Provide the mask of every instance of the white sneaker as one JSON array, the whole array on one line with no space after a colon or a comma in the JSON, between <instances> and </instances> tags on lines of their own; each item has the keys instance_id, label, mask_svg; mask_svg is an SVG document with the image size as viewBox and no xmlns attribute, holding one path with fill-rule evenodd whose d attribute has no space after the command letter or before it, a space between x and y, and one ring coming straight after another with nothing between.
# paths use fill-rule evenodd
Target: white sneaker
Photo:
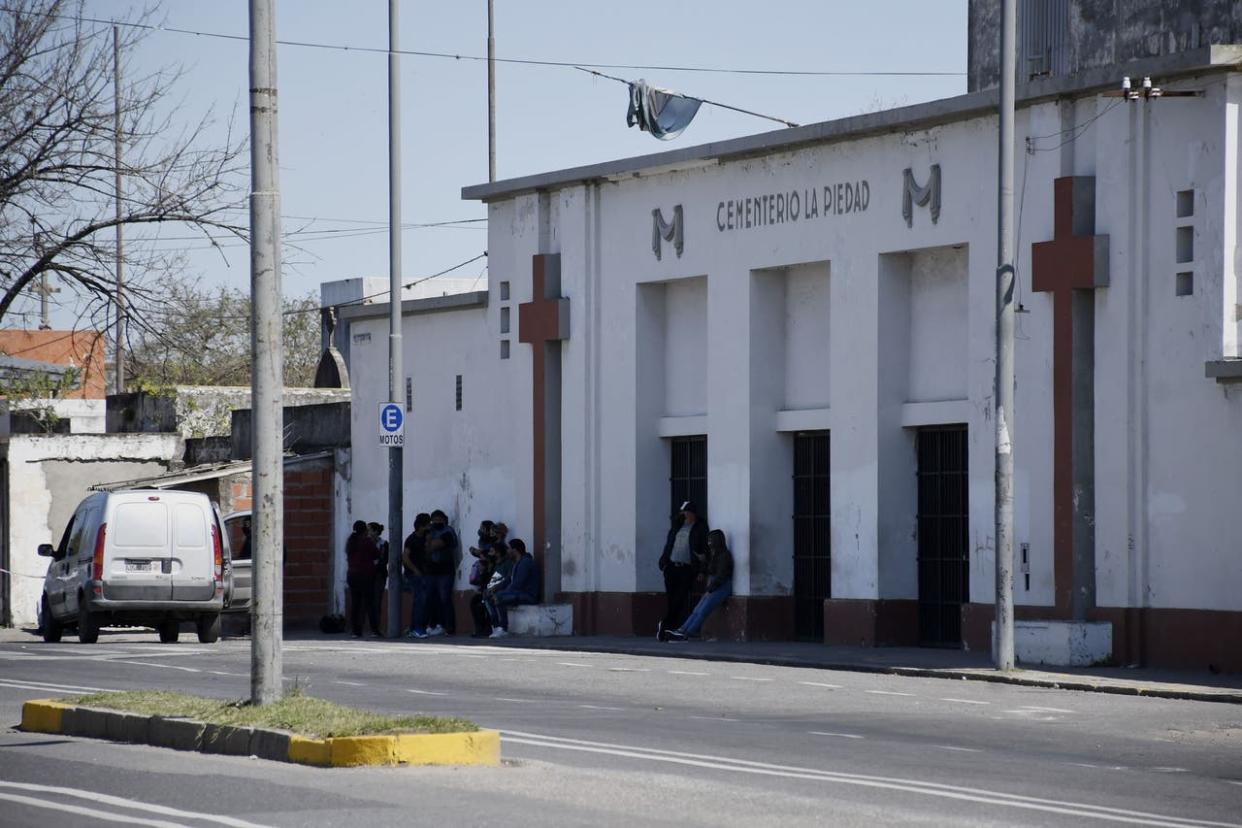
<instances>
[{"instance_id":1,"label":"white sneaker","mask_svg":"<svg viewBox=\"0 0 1242 828\"><path fill-rule=\"evenodd\" d=\"M427 631L428 636L438 636L445 635L445 631L443 627L439 625L429 628Z\"/></svg>"},{"instance_id":2,"label":"white sneaker","mask_svg":"<svg viewBox=\"0 0 1242 828\"><path fill-rule=\"evenodd\" d=\"M495 639L507 637L509 635L508 631L502 628L495 628L489 637Z\"/></svg>"}]
</instances>

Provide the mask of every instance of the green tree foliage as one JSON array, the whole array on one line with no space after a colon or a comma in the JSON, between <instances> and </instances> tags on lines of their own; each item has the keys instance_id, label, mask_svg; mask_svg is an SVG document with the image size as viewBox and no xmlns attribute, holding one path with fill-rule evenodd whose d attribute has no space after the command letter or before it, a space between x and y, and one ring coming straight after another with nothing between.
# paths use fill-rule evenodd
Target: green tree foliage
<instances>
[{"instance_id":1,"label":"green tree foliage","mask_svg":"<svg viewBox=\"0 0 1242 828\"><path fill-rule=\"evenodd\" d=\"M164 301L143 311L149 323L132 337L127 356L127 370L135 387L155 387L179 384L249 386L251 382L250 296L238 289L206 288L186 279L169 279L161 286ZM285 385L311 386L321 349L319 304L314 294L284 300L283 332Z\"/></svg>"}]
</instances>

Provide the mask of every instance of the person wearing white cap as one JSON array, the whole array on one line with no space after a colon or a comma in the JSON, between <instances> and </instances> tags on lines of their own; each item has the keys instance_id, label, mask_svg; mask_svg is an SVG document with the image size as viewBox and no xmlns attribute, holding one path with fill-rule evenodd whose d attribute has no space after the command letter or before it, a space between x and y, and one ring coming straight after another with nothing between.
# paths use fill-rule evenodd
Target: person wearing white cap
<instances>
[{"instance_id":1,"label":"person wearing white cap","mask_svg":"<svg viewBox=\"0 0 1242 828\"><path fill-rule=\"evenodd\" d=\"M688 500L683 502L668 534L665 546L659 561L659 567L664 576L667 603L664 618L658 623L656 637L662 640L664 630L678 629L686 619L689 608L689 597L701 563L708 558L706 539L708 532L707 522L699 518L697 505Z\"/></svg>"}]
</instances>

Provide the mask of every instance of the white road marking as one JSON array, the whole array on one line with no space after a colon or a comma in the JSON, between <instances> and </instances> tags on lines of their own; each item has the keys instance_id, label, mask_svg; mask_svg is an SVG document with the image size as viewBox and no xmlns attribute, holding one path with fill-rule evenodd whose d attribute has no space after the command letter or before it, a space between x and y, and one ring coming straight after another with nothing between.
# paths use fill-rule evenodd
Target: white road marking
<instances>
[{"instance_id":1,"label":"white road marking","mask_svg":"<svg viewBox=\"0 0 1242 828\"><path fill-rule=\"evenodd\" d=\"M641 673L651 672L650 668L637 668L617 667L607 668L611 672L643 672Z\"/></svg>"},{"instance_id":2,"label":"white road marking","mask_svg":"<svg viewBox=\"0 0 1242 828\"><path fill-rule=\"evenodd\" d=\"M832 689L840 689L841 685L818 682L806 681L799 681L798 684L806 686L811 686Z\"/></svg>"},{"instance_id":3,"label":"white road marking","mask_svg":"<svg viewBox=\"0 0 1242 828\"><path fill-rule=\"evenodd\" d=\"M902 692L878 690L865 690L864 692L870 694L891 696L912 697L916 694Z\"/></svg>"},{"instance_id":4,"label":"white road marking","mask_svg":"<svg viewBox=\"0 0 1242 828\"><path fill-rule=\"evenodd\" d=\"M1187 768L1181 767L1167 767L1164 766L1160 767L1153 767L1149 769L1154 772L1165 773L1184 773L1189 772Z\"/></svg>"},{"instance_id":5,"label":"white road marking","mask_svg":"<svg viewBox=\"0 0 1242 828\"><path fill-rule=\"evenodd\" d=\"M980 749L976 749L947 745L935 745L937 748L950 751L965 752L975 753L982 752Z\"/></svg>"},{"instance_id":6,"label":"white road marking","mask_svg":"<svg viewBox=\"0 0 1242 828\"><path fill-rule=\"evenodd\" d=\"M734 718L719 716L709 716L691 715L687 718L693 719L718 722L740 722L741 720Z\"/></svg>"},{"instance_id":7,"label":"white road marking","mask_svg":"<svg viewBox=\"0 0 1242 828\"><path fill-rule=\"evenodd\" d=\"M860 740L864 739L866 737L860 735L836 732L808 731L810 735L824 736Z\"/></svg>"},{"instance_id":8,"label":"white road marking","mask_svg":"<svg viewBox=\"0 0 1242 828\"><path fill-rule=\"evenodd\" d=\"M150 826L154 828L188 828L185 824L159 820L146 819L132 816L101 811L97 809L53 802L33 797L13 794L0 793L0 799L39 808L43 808L90 818L95 820L133 825Z\"/></svg>"},{"instance_id":9,"label":"white road marking","mask_svg":"<svg viewBox=\"0 0 1242 828\"><path fill-rule=\"evenodd\" d=\"M1225 823L1061 800L1034 797L986 789L944 784L916 779L858 774L758 762L711 755L697 754L565 738L518 731L502 730L502 738L510 744L595 753L725 771L817 781L893 790L951 799L1124 823L1182 828L1189 826L1210 826L1214 828L1239 828L1239 823Z\"/></svg>"},{"instance_id":10,"label":"white road marking","mask_svg":"<svg viewBox=\"0 0 1242 828\"><path fill-rule=\"evenodd\" d=\"M1043 712L1069 714L1074 714L1076 711L1065 709L1052 707L1036 706L1024 705L1019 709L1039 712Z\"/></svg>"},{"instance_id":11,"label":"white road marking","mask_svg":"<svg viewBox=\"0 0 1242 828\"><path fill-rule=\"evenodd\" d=\"M589 668L593 665L573 662L555 662L559 665L562 666L582 668Z\"/></svg>"},{"instance_id":12,"label":"white road marking","mask_svg":"<svg viewBox=\"0 0 1242 828\"><path fill-rule=\"evenodd\" d=\"M500 697L496 697L495 700L502 702L527 703L536 703L541 700L536 699L514 698Z\"/></svg>"},{"instance_id":13,"label":"white road marking","mask_svg":"<svg viewBox=\"0 0 1242 828\"><path fill-rule=\"evenodd\" d=\"M0 780L0 787L32 792L50 793L75 798L88 800L92 802L111 806L144 811L152 814L210 822L235 828L266 828L266 826L237 818L206 813L188 811L92 791L28 783L19 783ZM151 821L140 821L131 816L127 816L119 820L139 824L171 824ZM91 810L83 809L87 815L104 817ZM67 809L75 806L60 805L60 809ZM51 808L55 803L45 803Z\"/></svg>"},{"instance_id":14,"label":"white road marking","mask_svg":"<svg viewBox=\"0 0 1242 828\"><path fill-rule=\"evenodd\" d=\"M990 702L977 700L973 700L953 698L941 698L940 701L962 704L975 705L990 705Z\"/></svg>"},{"instance_id":15,"label":"white road marking","mask_svg":"<svg viewBox=\"0 0 1242 828\"><path fill-rule=\"evenodd\" d=\"M367 686L365 683L348 681L342 680L338 680L333 683L342 685L358 687L363 687Z\"/></svg>"},{"instance_id":16,"label":"white road marking","mask_svg":"<svg viewBox=\"0 0 1242 828\"><path fill-rule=\"evenodd\" d=\"M154 664L145 662L122 660L112 660L114 663L175 670L192 673L199 673L204 672L200 669L166 664Z\"/></svg>"},{"instance_id":17,"label":"white road marking","mask_svg":"<svg viewBox=\"0 0 1242 828\"><path fill-rule=\"evenodd\" d=\"M1242 786L1242 780L1231 780L1227 779L1225 780L1221 780L1229 784L1240 786Z\"/></svg>"},{"instance_id":18,"label":"white road marking","mask_svg":"<svg viewBox=\"0 0 1242 828\"><path fill-rule=\"evenodd\" d=\"M210 674L215 675L233 677L250 677L246 674L234 673L230 672L213 670L206 671Z\"/></svg>"},{"instance_id":19,"label":"white road marking","mask_svg":"<svg viewBox=\"0 0 1242 828\"><path fill-rule=\"evenodd\" d=\"M708 676L711 674L706 672L674 670L668 670L667 673L671 675L701 676Z\"/></svg>"},{"instance_id":20,"label":"white road marking","mask_svg":"<svg viewBox=\"0 0 1242 828\"><path fill-rule=\"evenodd\" d=\"M583 709L611 711L623 711L625 708L620 707L606 706L587 704L579 704L578 707Z\"/></svg>"},{"instance_id":21,"label":"white road marking","mask_svg":"<svg viewBox=\"0 0 1242 828\"><path fill-rule=\"evenodd\" d=\"M446 696L449 694L445 692L429 691L409 688L405 688L405 692L422 695L437 696Z\"/></svg>"},{"instance_id":22,"label":"white road marking","mask_svg":"<svg viewBox=\"0 0 1242 828\"><path fill-rule=\"evenodd\" d=\"M731 680L760 682L770 682L774 680L772 678L737 676L730 676Z\"/></svg>"},{"instance_id":23,"label":"white road marking","mask_svg":"<svg viewBox=\"0 0 1242 828\"><path fill-rule=\"evenodd\" d=\"M90 692L114 692L109 689L86 686L68 685L46 682L38 682L16 679L6 679L0 680L4 685L16 689L49 690L57 692L79 693Z\"/></svg>"}]
</instances>

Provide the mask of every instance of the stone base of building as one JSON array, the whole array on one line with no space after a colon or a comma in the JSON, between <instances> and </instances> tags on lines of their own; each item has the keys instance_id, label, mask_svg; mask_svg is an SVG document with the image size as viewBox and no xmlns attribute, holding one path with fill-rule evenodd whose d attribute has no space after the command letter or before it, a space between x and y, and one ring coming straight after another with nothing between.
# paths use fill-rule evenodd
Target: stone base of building
<instances>
[{"instance_id":1,"label":"stone base of building","mask_svg":"<svg viewBox=\"0 0 1242 828\"><path fill-rule=\"evenodd\" d=\"M824 603L824 644L860 646L915 646L918 642L918 601L903 599L826 599Z\"/></svg>"},{"instance_id":2,"label":"stone base of building","mask_svg":"<svg viewBox=\"0 0 1242 828\"><path fill-rule=\"evenodd\" d=\"M572 605L575 635L597 635L653 637L665 611L665 597L663 593L646 592L641 593L601 592L583 593L565 592L559 594L558 600ZM702 631L704 637L729 640L791 640L794 636L793 598L788 596L735 596L731 597L710 616Z\"/></svg>"},{"instance_id":3,"label":"stone base of building","mask_svg":"<svg viewBox=\"0 0 1242 828\"><path fill-rule=\"evenodd\" d=\"M1242 640L1242 612L1188 609L1100 607L1091 612L1087 621L1108 623L1111 627L1111 664L1126 666L1161 667L1235 673L1242 672L1242 650L1236 643ZM993 609L991 604L967 604L962 607L963 648L990 652ZM1051 606L1020 606L1015 607L1015 621L1047 620L1055 613Z\"/></svg>"},{"instance_id":4,"label":"stone base of building","mask_svg":"<svg viewBox=\"0 0 1242 828\"><path fill-rule=\"evenodd\" d=\"M1016 661L1022 664L1034 664L1056 666L1088 666L1112 662L1112 624L1105 622L1081 622L1052 620L1048 621L1014 621L1014 648ZM995 653L996 629L992 623L992 646Z\"/></svg>"}]
</instances>

